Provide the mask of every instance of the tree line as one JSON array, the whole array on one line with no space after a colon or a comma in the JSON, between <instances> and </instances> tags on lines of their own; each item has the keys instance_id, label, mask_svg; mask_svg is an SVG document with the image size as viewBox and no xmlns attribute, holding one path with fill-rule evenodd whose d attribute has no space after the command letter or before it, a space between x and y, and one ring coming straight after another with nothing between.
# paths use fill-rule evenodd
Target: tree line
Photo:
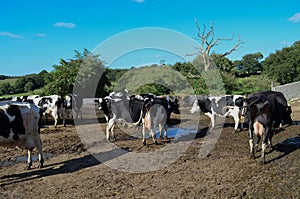
<instances>
[{"instance_id":1,"label":"tree line","mask_svg":"<svg viewBox=\"0 0 300 199\"><path fill-rule=\"evenodd\" d=\"M72 92L75 86L84 91L96 85L95 91L90 97L97 97L104 96L115 89L116 83L122 80L123 75L128 75L128 71L134 71L134 68L128 69L115 69L107 68L99 55L94 55L85 48L83 52L75 51L74 58L69 60L61 59L58 64L53 66L53 70L49 72L44 70L36 74L31 74L19 77L14 84L6 83L0 84L0 95L14 94L27 92L31 92L42 95L58 94L62 96ZM241 60L231 60L226 57L219 54L211 53L210 58L215 67L219 69L225 89L227 94L245 94L261 90L269 90L272 81L276 84L283 84L300 81L300 41L296 41L292 46L283 48L271 54L263 60L264 56L260 52L244 55ZM163 67L177 71L185 77L189 84L193 87L195 94L201 94L208 93L209 91L201 73L205 70L204 60L200 53L193 62L178 62L172 65L153 65L147 67ZM158 95L171 94L177 88L171 89L166 87L158 83L150 83L142 86L137 87L135 91L142 93L151 92ZM165 76L166 80L172 83L176 83L171 76ZM203 65L203 70L194 66L199 63ZM0 75L3 80L8 77ZM144 77L136 77L141 81ZM101 74L101 78L99 80L99 74Z\"/></svg>"}]
</instances>

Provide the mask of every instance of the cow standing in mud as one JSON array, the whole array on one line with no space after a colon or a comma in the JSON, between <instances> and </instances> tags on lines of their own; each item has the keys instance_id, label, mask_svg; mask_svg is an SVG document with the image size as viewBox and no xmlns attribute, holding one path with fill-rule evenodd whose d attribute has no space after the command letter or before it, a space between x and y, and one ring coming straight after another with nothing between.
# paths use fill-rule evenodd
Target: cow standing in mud
<instances>
[{"instance_id":1,"label":"cow standing in mud","mask_svg":"<svg viewBox=\"0 0 300 199\"><path fill-rule=\"evenodd\" d=\"M164 131L164 138L167 138L167 124L168 115L166 110L164 106L158 103L152 103L150 99L146 99L145 102L145 115L142 121L143 125L142 136L142 141L145 146L146 142L145 138L146 132L146 130L150 130L150 135L153 139L153 143L157 143L155 135L155 131L158 126L159 130L161 139L162 137L162 131Z\"/></svg>"},{"instance_id":2,"label":"cow standing in mud","mask_svg":"<svg viewBox=\"0 0 300 199\"><path fill-rule=\"evenodd\" d=\"M194 113L200 110L211 119L211 129L214 129L216 116L223 117L232 116L235 122L234 130L233 133L235 133L241 120L240 115L241 117L241 110L243 106L244 102L244 97L240 95L217 96L212 96L202 95L198 97L198 98L194 103L192 108L189 112ZM240 129L242 130L243 128L243 124L241 123Z\"/></svg>"},{"instance_id":3,"label":"cow standing in mud","mask_svg":"<svg viewBox=\"0 0 300 199\"><path fill-rule=\"evenodd\" d=\"M272 128L277 128L283 123L292 123L291 112L291 108L288 106L287 101L282 93L278 92L270 91L265 91L247 95L245 100L245 104L244 113L248 120L249 124L249 133L250 155L251 157L255 157L254 153L255 148L257 148L260 141L262 138L262 149L261 162L265 164L265 151L268 144L273 148L272 142L272 138L273 134ZM257 136L257 141L255 147L253 139L254 134L258 135Z\"/></svg>"},{"instance_id":4,"label":"cow standing in mud","mask_svg":"<svg viewBox=\"0 0 300 199\"><path fill-rule=\"evenodd\" d=\"M40 137L39 121L40 117L40 109L36 106L34 104L18 102L0 102L0 145L8 147L8 146L12 147L16 146L16 147L28 150L28 164L26 168L27 170L31 169L32 165L32 152L34 148L38 149L39 168L42 168L44 162L42 149L42 145Z\"/></svg>"}]
</instances>

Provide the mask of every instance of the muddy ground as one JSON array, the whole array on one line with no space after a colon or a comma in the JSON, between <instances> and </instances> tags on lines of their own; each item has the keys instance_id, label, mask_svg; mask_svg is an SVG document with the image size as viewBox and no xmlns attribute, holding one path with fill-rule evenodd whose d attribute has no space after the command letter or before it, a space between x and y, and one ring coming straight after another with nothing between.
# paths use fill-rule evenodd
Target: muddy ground
<instances>
[{"instance_id":1,"label":"muddy ground","mask_svg":"<svg viewBox=\"0 0 300 199\"><path fill-rule=\"evenodd\" d=\"M300 198L300 101L291 102L293 111L292 117L294 121L298 121L298 125L286 126L281 132L277 131L273 138L274 149L268 148L266 156L267 164L260 165L260 152L256 152L256 159L249 159L248 131L246 129L233 135L233 118L227 118L219 138L213 148L203 157L199 158L199 152L208 135L207 128L209 121L205 115L200 117L196 114L191 115L183 109L181 115L172 115L171 121L173 128L179 125L188 128L188 125L199 126L196 134L165 140L158 139L158 145L153 144L151 140L147 139L147 145L143 146L141 140L125 133L120 129L116 127L116 137L115 146L126 150L128 154L150 153L146 157L151 157L152 153L176 143L187 146L182 155L174 162L157 170L147 172L135 173L117 170L106 164L111 159L118 158L113 156L102 162L96 159L82 142L74 126L70 125L63 127L53 128L51 124L41 129L41 135L45 157L45 167L41 169L33 169L29 171L24 171L27 151L13 148L0 147L0 198ZM87 130L87 134L92 132L90 127L91 123L87 118L79 127ZM101 118L98 127L104 129L106 124ZM99 139L99 143L103 142L103 136ZM105 153L98 153L99 157ZM96 143L97 138L93 138ZM38 162L34 162L35 167Z\"/></svg>"}]
</instances>

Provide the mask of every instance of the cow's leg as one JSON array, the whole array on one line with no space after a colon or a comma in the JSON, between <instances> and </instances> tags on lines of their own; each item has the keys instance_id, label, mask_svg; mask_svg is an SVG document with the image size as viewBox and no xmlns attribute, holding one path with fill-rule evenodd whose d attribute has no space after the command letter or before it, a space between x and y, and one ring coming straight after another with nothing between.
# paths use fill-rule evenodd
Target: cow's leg
<instances>
[{"instance_id":1,"label":"cow's leg","mask_svg":"<svg viewBox=\"0 0 300 199\"><path fill-rule=\"evenodd\" d=\"M270 128L268 135L268 144L273 150L272 138L274 134L273 135L272 128Z\"/></svg>"},{"instance_id":2,"label":"cow's leg","mask_svg":"<svg viewBox=\"0 0 300 199\"><path fill-rule=\"evenodd\" d=\"M116 140L116 138L114 134L114 128L116 123L114 123L111 128L111 132L110 130L111 134L111 140L114 141Z\"/></svg>"},{"instance_id":3,"label":"cow's leg","mask_svg":"<svg viewBox=\"0 0 300 199\"><path fill-rule=\"evenodd\" d=\"M143 118L142 123L142 141L143 145L146 145L145 135L145 131L146 127L145 126L145 122Z\"/></svg>"},{"instance_id":4,"label":"cow's leg","mask_svg":"<svg viewBox=\"0 0 300 199\"><path fill-rule=\"evenodd\" d=\"M29 149L28 148L28 153L27 166L26 165L25 170L30 170L32 166L32 154L33 148Z\"/></svg>"},{"instance_id":5,"label":"cow's leg","mask_svg":"<svg viewBox=\"0 0 300 199\"><path fill-rule=\"evenodd\" d=\"M114 119L110 119L112 120L109 120L106 128L106 140L108 140L109 142L110 133L112 130L115 124L115 120Z\"/></svg>"},{"instance_id":6,"label":"cow's leg","mask_svg":"<svg viewBox=\"0 0 300 199\"><path fill-rule=\"evenodd\" d=\"M57 111L53 111L55 112L52 112L52 115L55 121L54 125L55 129L57 127L58 119L59 118L58 115Z\"/></svg>"},{"instance_id":7,"label":"cow's leg","mask_svg":"<svg viewBox=\"0 0 300 199\"><path fill-rule=\"evenodd\" d=\"M262 137L263 138L262 143L262 152L261 163L264 164L266 163L265 158L265 151L267 147L267 145L270 140L271 143L270 135L271 137L271 124L267 125L266 126L265 131ZM272 143L271 144L272 146Z\"/></svg>"},{"instance_id":8,"label":"cow's leg","mask_svg":"<svg viewBox=\"0 0 300 199\"><path fill-rule=\"evenodd\" d=\"M39 137L36 141L37 151L38 149L38 155L39 163L38 168L43 168L44 164L44 161L42 147L42 143L40 138Z\"/></svg>"},{"instance_id":9,"label":"cow's leg","mask_svg":"<svg viewBox=\"0 0 300 199\"><path fill-rule=\"evenodd\" d=\"M167 125L165 124L159 124L160 138L168 139L167 134ZM164 131L164 133L162 136L162 131Z\"/></svg>"},{"instance_id":10,"label":"cow's leg","mask_svg":"<svg viewBox=\"0 0 300 199\"><path fill-rule=\"evenodd\" d=\"M238 112L234 112L233 114L234 122L235 120L235 125L233 133L236 133L238 128L239 122L240 122Z\"/></svg>"},{"instance_id":11,"label":"cow's leg","mask_svg":"<svg viewBox=\"0 0 300 199\"><path fill-rule=\"evenodd\" d=\"M243 131L244 127L245 117L244 116L240 116L239 121L240 119L240 131Z\"/></svg>"},{"instance_id":12,"label":"cow's leg","mask_svg":"<svg viewBox=\"0 0 300 199\"><path fill-rule=\"evenodd\" d=\"M215 125L215 114L211 113L207 112L209 113L205 113L205 116L206 114L209 118L210 116L211 124L210 130L211 128L211 130L214 129Z\"/></svg>"},{"instance_id":13,"label":"cow's leg","mask_svg":"<svg viewBox=\"0 0 300 199\"><path fill-rule=\"evenodd\" d=\"M151 128L150 135L151 137L152 135L153 143L156 144L157 144L157 142L155 138L155 131L152 129Z\"/></svg>"},{"instance_id":14,"label":"cow's leg","mask_svg":"<svg viewBox=\"0 0 300 199\"><path fill-rule=\"evenodd\" d=\"M265 151L267 147L268 137L267 135L268 133L267 134L268 130L266 127L266 132L264 134L262 138L262 147L261 162L263 164L265 164Z\"/></svg>"},{"instance_id":15,"label":"cow's leg","mask_svg":"<svg viewBox=\"0 0 300 199\"><path fill-rule=\"evenodd\" d=\"M254 151L253 134L253 129L254 131L253 126L250 121L249 124L249 138L250 152L250 156L251 158L255 158Z\"/></svg>"},{"instance_id":16,"label":"cow's leg","mask_svg":"<svg viewBox=\"0 0 300 199\"><path fill-rule=\"evenodd\" d=\"M159 128L160 136L161 140L163 138L162 134L162 130L163 128L162 124L159 124Z\"/></svg>"},{"instance_id":17,"label":"cow's leg","mask_svg":"<svg viewBox=\"0 0 300 199\"><path fill-rule=\"evenodd\" d=\"M165 124L163 125L164 133L164 138L167 139L168 139L167 134L167 125Z\"/></svg>"},{"instance_id":18,"label":"cow's leg","mask_svg":"<svg viewBox=\"0 0 300 199\"><path fill-rule=\"evenodd\" d=\"M261 139L261 136L259 135L257 135L257 140L255 146L255 148L258 152L259 143Z\"/></svg>"}]
</instances>

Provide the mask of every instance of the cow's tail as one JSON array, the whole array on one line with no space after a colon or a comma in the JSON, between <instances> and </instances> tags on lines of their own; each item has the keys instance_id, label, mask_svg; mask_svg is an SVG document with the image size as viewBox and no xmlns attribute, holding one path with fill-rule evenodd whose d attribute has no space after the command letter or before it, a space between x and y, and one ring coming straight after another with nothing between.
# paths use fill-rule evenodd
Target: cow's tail
<instances>
[{"instance_id":1,"label":"cow's tail","mask_svg":"<svg viewBox=\"0 0 300 199\"><path fill-rule=\"evenodd\" d=\"M121 123L125 124L124 127L127 126L125 127L130 128L138 125L141 121L143 117L143 110L141 110L140 117L138 121L134 123L128 122L124 119L123 118L119 118L117 121Z\"/></svg>"}]
</instances>

